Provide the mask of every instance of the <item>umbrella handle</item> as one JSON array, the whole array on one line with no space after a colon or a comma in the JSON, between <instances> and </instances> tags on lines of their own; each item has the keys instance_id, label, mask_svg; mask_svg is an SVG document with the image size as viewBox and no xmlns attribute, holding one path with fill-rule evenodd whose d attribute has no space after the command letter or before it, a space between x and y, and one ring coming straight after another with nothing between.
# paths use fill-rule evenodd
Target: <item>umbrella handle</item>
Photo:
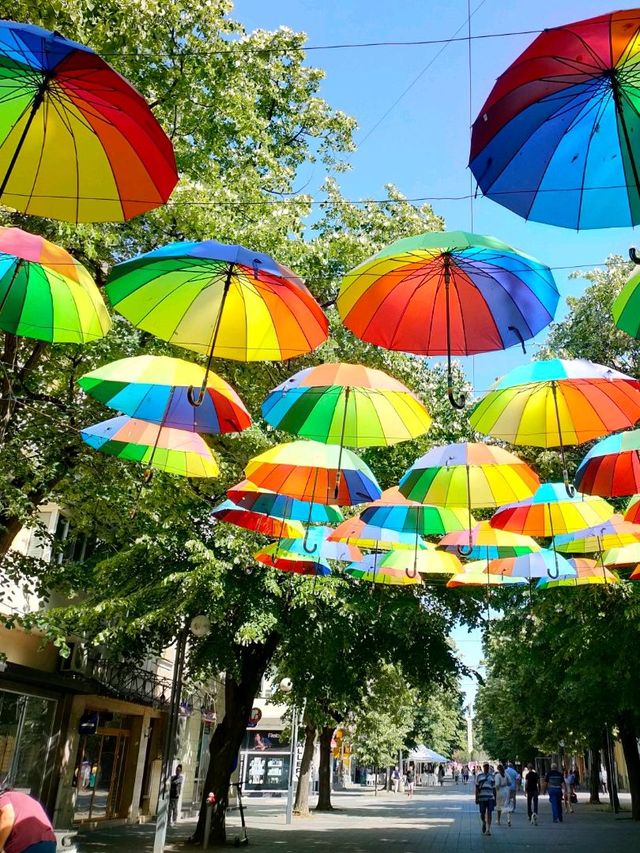
<instances>
[{"instance_id":1,"label":"umbrella handle","mask_svg":"<svg viewBox=\"0 0 640 853\"><path fill-rule=\"evenodd\" d=\"M526 355L526 348L524 339L518 328L512 325L508 325L508 330L513 332L518 338L524 354Z\"/></svg>"},{"instance_id":2,"label":"umbrella handle","mask_svg":"<svg viewBox=\"0 0 640 853\"><path fill-rule=\"evenodd\" d=\"M565 468L563 472L564 485L568 496L571 498L575 497L576 491L575 487L571 484L569 480L568 473Z\"/></svg>"},{"instance_id":3,"label":"umbrella handle","mask_svg":"<svg viewBox=\"0 0 640 853\"><path fill-rule=\"evenodd\" d=\"M414 564L413 568L406 567L405 572L406 576L410 579L415 579L417 576L417 569L415 565Z\"/></svg>"},{"instance_id":4,"label":"umbrella handle","mask_svg":"<svg viewBox=\"0 0 640 853\"><path fill-rule=\"evenodd\" d=\"M551 568L547 567L547 574L550 579L554 580L558 579L560 574L559 570L557 554L554 547L553 551L554 555L554 567Z\"/></svg>"},{"instance_id":5,"label":"umbrella handle","mask_svg":"<svg viewBox=\"0 0 640 853\"><path fill-rule=\"evenodd\" d=\"M629 247L629 256L631 261L635 264L640 266L640 257L637 253L636 247Z\"/></svg>"},{"instance_id":6,"label":"umbrella handle","mask_svg":"<svg viewBox=\"0 0 640 853\"><path fill-rule=\"evenodd\" d=\"M308 543L309 527L307 527L303 541L302 545L305 552L309 554L313 554L317 551L318 547L317 543L314 543L312 548L308 547Z\"/></svg>"},{"instance_id":7,"label":"umbrella handle","mask_svg":"<svg viewBox=\"0 0 640 853\"><path fill-rule=\"evenodd\" d=\"M450 383L447 390L448 398L450 403L455 409L462 410L465 408L466 399L463 393L458 400L455 399L453 391L453 387L451 383Z\"/></svg>"},{"instance_id":8,"label":"umbrella handle","mask_svg":"<svg viewBox=\"0 0 640 853\"><path fill-rule=\"evenodd\" d=\"M468 557L472 553L473 549L473 545L458 545L456 549L458 555L464 557Z\"/></svg>"},{"instance_id":9,"label":"umbrella handle","mask_svg":"<svg viewBox=\"0 0 640 853\"><path fill-rule=\"evenodd\" d=\"M188 401L192 407L196 408L201 406L204 401L205 396L206 392L206 383L197 391L197 397L194 392L195 390L193 385L189 386L187 390L187 397Z\"/></svg>"}]
</instances>

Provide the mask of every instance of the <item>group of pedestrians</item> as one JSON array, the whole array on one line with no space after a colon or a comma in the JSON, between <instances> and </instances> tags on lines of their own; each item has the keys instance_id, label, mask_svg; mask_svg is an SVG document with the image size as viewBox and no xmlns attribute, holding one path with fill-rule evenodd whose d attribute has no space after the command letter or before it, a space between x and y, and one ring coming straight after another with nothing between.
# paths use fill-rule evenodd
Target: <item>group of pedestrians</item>
<instances>
[{"instance_id":1,"label":"group of pedestrians","mask_svg":"<svg viewBox=\"0 0 640 853\"><path fill-rule=\"evenodd\" d=\"M506 768L501 762L494 771L487 761L483 765L483 771L476 776L475 800L479 808L482 834L491 835L492 817L495 809L497 826L501 824L504 812L508 828L512 825L512 815L515 810L518 787L522 784L527 801L527 816L532 825L538 825L538 801L541 793L548 793L554 823L563 822L563 801L566 811L573 812L573 803L578 800L575 791L578 779L577 770L562 772L554 762L542 780L532 764L528 764L521 776L512 762L507 762Z\"/></svg>"}]
</instances>

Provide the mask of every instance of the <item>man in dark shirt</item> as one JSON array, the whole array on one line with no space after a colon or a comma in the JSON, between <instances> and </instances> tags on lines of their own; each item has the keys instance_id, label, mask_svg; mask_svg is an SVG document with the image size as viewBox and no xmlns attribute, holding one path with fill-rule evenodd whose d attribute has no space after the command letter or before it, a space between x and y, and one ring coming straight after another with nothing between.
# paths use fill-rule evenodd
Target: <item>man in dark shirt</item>
<instances>
[{"instance_id":1,"label":"man in dark shirt","mask_svg":"<svg viewBox=\"0 0 640 853\"><path fill-rule=\"evenodd\" d=\"M562 806L565 784L563 774L559 771L557 763L552 763L550 771L545 775L545 789L549 796L554 823L563 822Z\"/></svg>"},{"instance_id":2,"label":"man in dark shirt","mask_svg":"<svg viewBox=\"0 0 640 853\"><path fill-rule=\"evenodd\" d=\"M528 770L525 781L525 791L527 799L527 811L530 822L537 826L538 818L538 800L540 788L540 779L539 775L534 769L532 764L528 764Z\"/></svg>"}]
</instances>

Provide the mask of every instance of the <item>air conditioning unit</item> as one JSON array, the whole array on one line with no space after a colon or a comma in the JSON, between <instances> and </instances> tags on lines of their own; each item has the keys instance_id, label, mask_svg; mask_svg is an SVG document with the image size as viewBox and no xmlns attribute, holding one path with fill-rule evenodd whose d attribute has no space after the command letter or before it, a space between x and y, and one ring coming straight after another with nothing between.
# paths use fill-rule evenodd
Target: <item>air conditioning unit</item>
<instances>
[{"instance_id":1,"label":"air conditioning unit","mask_svg":"<svg viewBox=\"0 0 640 853\"><path fill-rule=\"evenodd\" d=\"M60 658L59 669L63 672L70 672L84 674L88 674L90 667L87 648L84 643L80 642L69 642L70 653L68 657L64 658Z\"/></svg>"}]
</instances>

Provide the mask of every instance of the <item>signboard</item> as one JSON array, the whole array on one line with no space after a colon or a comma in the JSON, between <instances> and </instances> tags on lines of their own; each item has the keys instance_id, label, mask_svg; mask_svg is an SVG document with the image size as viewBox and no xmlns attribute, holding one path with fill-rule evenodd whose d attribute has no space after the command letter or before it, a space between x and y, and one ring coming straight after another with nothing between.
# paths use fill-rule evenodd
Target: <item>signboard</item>
<instances>
[{"instance_id":1,"label":"signboard","mask_svg":"<svg viewBox=\"0 0 640 853\"><path fill-rule=\"evenodd\" d=\"M264 729L258 729L251 731L247 731L242 743L242 749L248 751L289 751L289 742L283 742L281 738L282 732L275 731Z\"/></svg>"},{"instance_id":2,"label":"signboard","mask_svg":"<svg viewBox=\"0 0 640 853\"><path fill-rule=\"evenodd\" d=\"M247 728L255 728L258 724L262 718L262 711L258 708L252 708L249 720L247 724Z\"/></svg>"},{"instance_id":3,"label":"signboard","mask_svg":"<svg viewBox=\"0 0 640 853\"><path fill-rule=\"evenodd\" d=\"M290 761L289 753L270 754L249 750L246 754L245 763L245 779L243 788L247 791L286 791L288 788Z\"/></svg>"}]
</instances>

